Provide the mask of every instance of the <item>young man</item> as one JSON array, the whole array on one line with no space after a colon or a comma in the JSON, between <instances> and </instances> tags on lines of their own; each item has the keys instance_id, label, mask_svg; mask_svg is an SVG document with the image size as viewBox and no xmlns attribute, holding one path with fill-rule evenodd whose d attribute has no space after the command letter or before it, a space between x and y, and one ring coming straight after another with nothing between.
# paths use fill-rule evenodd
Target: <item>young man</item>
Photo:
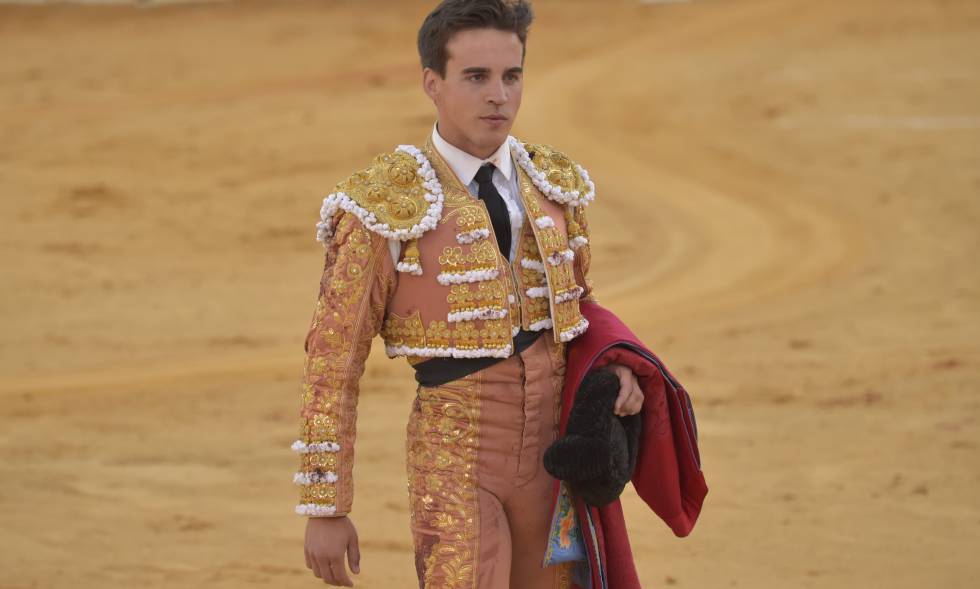
<instances>
[{"instance_id":1,"label":"young man","mask_svg":"<svg viewBox=\"0 0 980 589\"><path fill-rule=\"evenodd\" d=\"M578 301L594 299L588 274L590 255L585 208L595 195L587 171L553 148L521 142L509 135L521 103L525 41L533 13L526 1L445 0L426 17L418 36L423 89L437 107L437 122L421 148L404 144L345 180L324 200L317 236L326 248L325 268L306 346L300 437L292 446L300 454L300 470L293 478L301 488L297 513L308 516L305 551L307 566L327 584L353 586L344 563L345 552L353 573L360 572L357 532L350 518L358 384L374 335L381 333L388 357L407 356L419 383L407 432L406 448L410 521L420 587L462 587L488 589L569 587L567 566L543 566L551 521L550 504L553 480L542 465L543 453L556 437L566 344L589 328ZM621 387L615 410L621 415L638 413L643 398L633 373L618 365Z\"/></svg>"}]
</instances>

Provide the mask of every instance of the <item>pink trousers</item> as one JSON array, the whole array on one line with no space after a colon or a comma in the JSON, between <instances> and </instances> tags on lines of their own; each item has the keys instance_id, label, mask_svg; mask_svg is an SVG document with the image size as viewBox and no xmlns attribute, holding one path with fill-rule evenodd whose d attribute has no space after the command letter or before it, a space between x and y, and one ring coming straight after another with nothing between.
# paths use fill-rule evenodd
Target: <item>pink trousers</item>
<instances>
[{"instance_id":1,"label":"pink trousers","mask_svg":"<svg viewBox=\"0 0 980 589\"><path fill-rule=\"evenodd\" d=\"M551 520L551 495L554 478L543 468L543 453L557 436L560 397L565 371L565 344L555 343L550 328L523 352L463 378L435 387L419 386L407 426L406 448L410 518L419 586L423 589L553 589L570 587L570 564L542 567Z\"/></svg>"}]
</instances>

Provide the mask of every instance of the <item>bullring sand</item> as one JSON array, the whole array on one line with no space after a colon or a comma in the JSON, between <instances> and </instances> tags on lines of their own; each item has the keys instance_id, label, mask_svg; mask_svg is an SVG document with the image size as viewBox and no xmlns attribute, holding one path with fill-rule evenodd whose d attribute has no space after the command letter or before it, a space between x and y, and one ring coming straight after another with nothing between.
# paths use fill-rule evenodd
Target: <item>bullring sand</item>
<instances>
[{"instance_id":1,"label":"bullring sand","mask_svg":"<svg viewBox=\"0 0 980 589\"><path fill-rule=\"evenodd\" d=\"M588 169L599 190L591 207L596 293L656 351L693 394L709 491L702 517L690 537L677 540L627 487L623 502L644 587L957 589L976 586L980 521L980 318L980 4L971 1L709 0L665 4L539 0L528 49L525 97L514 135L560 147ZM229 2L165 6L1 6L0 16L0 255L3 261L0 349L0 588L321 587L302 559L303 519L295 514L294 454L304 342L322 265L322 250L313 237L321 200L338 180L399 143L421 143L433 123L433 109L421 92L413 35L430 2ZM416 587L404 475L404 429L415 388L407 362L387 360L377 339L362 383L353 513L364 555L357 587Z\"/></svg>"}]
</instances>

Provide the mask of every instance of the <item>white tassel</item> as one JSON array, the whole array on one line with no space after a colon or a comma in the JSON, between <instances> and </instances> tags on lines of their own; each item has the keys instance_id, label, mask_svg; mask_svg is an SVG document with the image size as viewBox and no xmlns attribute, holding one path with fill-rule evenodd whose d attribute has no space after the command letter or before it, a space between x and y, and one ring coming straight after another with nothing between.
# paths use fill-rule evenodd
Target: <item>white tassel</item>
<instances>
[{"instance_id":1,"label":"white tassel","mask_svg":"<svg viewBox=\"0 0 980 589\"><path fill-rule=\"evenodd\" d=\"M539 228L555 227L555 224L553 218L545 214L544 216L536 218L535 222Z\"/></svg>"},{"instance_id":2,"label":"white tassel","mask_svg":"<svg viewBox=\"0 0 980 589\"><path fill-rule=\"evenodd\" d=\"M568 342L587 330L589 323L585 317L582 317L576 325L560 332L559 336L560 342Z\"/></svg>"},{"instance_id":3,"label":"white tassel","mask_svg":"<svg viewBox=\"0 0 980 589\"><path fill-rule=\"evenodd\" d=\"M297 440L291 445L291 449L295 452L302 454L320 452L338 452L340 449L340 445L335 442L324 442L307 444L301 440Z\"/></svg>"},{"instance_id":4,"label":"white tassel","mask_svg":"<svg viewBox=\"0 0 980 589\"><path fill-rule=\"evenodd\" d=\"M510 356L512 352L512 346L510 343L505 346L500 348L489 348L483 347L472 349L460 349L453 347L411 347L403 345L399 346L394 346L386 345L385 350L388 357L393 358L400 355L409 355L429 357L445 357L464 358L487 357L495 357L506 358Z\"/></svg>"},{"instance_id":5,"label":"white tassel","mask_svg":"<svg viewBox=\"0 0 980 589\"><path fill-rule=\"evenodd\" d=\"M544 264L540 261L527 258L522 258L520 262L521 266L525 268L536 270L542 273L545 273L545 269Z\"/></svg>"},{"instance_id":6,"label":"white tassel","mask_svg":"<svg viewBox=\"0 0 980 589\"><path fill-rule=\"evenodd\" d=\"M422 275L422 270L421 266L417 263L408 263L399 261L396 265L397 271L411 274L416 275Z\"/></svg>"},{"instance_id":7,"label":"white tassel","mask_svg":"<svg viewBox=\"0 0 980 589\"><path fill-rule=\"evenodd\" d=\"M460 273L448 273L444 272L439 274L436 278L439 283L443 285L454 284L483 281L494 279L498 276L498 271L495 267L494 269L489 269L473 270Z\"/></svg>"},{"instance_id":8,"label":"white tassel","mask_svg":"<svg viewBox=\"0 0 980 589\"><path fill-rule=\"evenodd\" d=\"M318 516L333 515L336 511L336 506L332 505L327 506L311 503L307 504L300 504L295 507L295 512L300 515Z\"/></svg>"},{"instance_id":9,"label":"white tassel","mask_svg":"<svg viewBox=\"0 0 980 589\"><path fill-rule=\"evenodd\" d=\"M547 317L547 318L531 323L528 329L532 331L537 331L554 327L553 326L553 321L551 317Z\"/></svg>"},{"instance_id":10,"label":"white tassel","mask_svg":"<svg viewBox=\"0 0 980 589\"><path fill-rule=\"evenodd\" d=\"M507 315L507 309L497 309L490 307L484 307L476 309L452 312L447 315L447 322L454 322L474 320L500 319Z\"/></svg>"},{"instance_id":11,"label":"white tassel","mask_svg":"<svg viewBox=\"0 0 980 589\"><path fill-rule=\"evenodd\" d=\"M293 482L298 485L311 485L321 483L334 483L338 480L338 476L333 471L328 471L324 473L313 472L309 473L305 472L296 472L294 475Z\"/></svg>"},{"instance_id":12,"label":"white tassel","mask_svg":"<svg viewBox=\"0 0 980 589\"><path fill-rule=\"evenodd\" d=\"M456 238L459 244L468 244L480 239L485 239L489 237L490 233L488 229L484 228L480 228L457 234Z\"/></svg>"}]
</instances>

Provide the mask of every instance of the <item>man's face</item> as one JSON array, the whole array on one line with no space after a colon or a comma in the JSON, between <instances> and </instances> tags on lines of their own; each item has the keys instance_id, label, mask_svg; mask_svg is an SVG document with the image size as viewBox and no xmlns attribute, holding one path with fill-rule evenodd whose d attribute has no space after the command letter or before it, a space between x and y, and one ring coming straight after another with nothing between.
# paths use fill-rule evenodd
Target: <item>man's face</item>
<instances>
[{"instance_id":1,"label":"man's face","mask_svg":"<svg viewBox=\"0 0 980 589\"><path fill-rule=\"evenodd\" d=\"M427 67L423 73L423 87L435 104L438 112L439 132L450 143L478 157L488 157L505 141L515 120L521 101L523 78L522 61L523 47L516 33L485 28L459 31L451 37L447 45L448 58L445 79Z\"/></svg>"}]
</instances>

